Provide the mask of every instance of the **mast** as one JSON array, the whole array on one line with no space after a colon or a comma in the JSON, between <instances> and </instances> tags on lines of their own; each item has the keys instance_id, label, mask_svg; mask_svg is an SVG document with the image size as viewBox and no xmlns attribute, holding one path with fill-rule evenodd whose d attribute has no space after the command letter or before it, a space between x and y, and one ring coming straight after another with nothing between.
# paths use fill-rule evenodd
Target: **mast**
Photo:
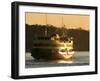
<instances>
[{"instance_id":1,"label":"mast","mask_svg":"<svg viewBox=\"0 0 100 81\"><path fill-rule=\"evenodd\" d=\"M63 15L62 17L62 26L63 32L62 36L64 37L65 35L64 29L65 25L64 26Z\"/></svg>"},{"instance_id":2,"label":"mast","mask_svg":"<svg viewBox=\"0 0 100 81\"><path fill-rule=\"evenodd\" d=\"M47 26L45 29L45 36L47 36ZM46 22L46 27L47 25L47 14L45 14Z\"/></svg>"},{"instance_id":3,"label":"mast","mask_svg":"<svg viewBox=\"0 0 100 81\"><path fill-rule=\"evenodd\" d=\"M63 16L62 17L62 27L63 31L62 36L65 37L66 36L67 38L67 32L64 30L65 26Z\"/></svg>"}]
</instances>

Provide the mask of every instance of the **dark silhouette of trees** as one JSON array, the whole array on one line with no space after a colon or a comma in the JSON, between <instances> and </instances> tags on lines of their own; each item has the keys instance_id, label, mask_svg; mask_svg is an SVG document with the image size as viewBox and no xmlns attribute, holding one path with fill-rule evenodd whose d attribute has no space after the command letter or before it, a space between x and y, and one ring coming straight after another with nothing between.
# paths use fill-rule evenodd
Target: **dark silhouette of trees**
<instances>
[{"instance_id":1,"label":"dark silhouette of trees","mask_svg":"<svg viewBox=\"0 0 100 81\"><path fill-rule=\"evenodd\" d=\"M89 31L84 30L80 28L76 29L69 29L61 27L56 27L52 25L40 25L36 24L34 25L30 25L26 24L26 34L25 32L26 36L26 51L30 51L30 49L31 49L33 44L34 38L38 36L38 37L45 36L45 32L44 32L46 28L47 30L47 36L49 37L53 35L54 34L59 34L61 37L63 34L64 31L64 35L67 37L73 37L74 39L73 38L74 42L74 50L77 51L89 51Z\"/></svg>"}]
</instances>

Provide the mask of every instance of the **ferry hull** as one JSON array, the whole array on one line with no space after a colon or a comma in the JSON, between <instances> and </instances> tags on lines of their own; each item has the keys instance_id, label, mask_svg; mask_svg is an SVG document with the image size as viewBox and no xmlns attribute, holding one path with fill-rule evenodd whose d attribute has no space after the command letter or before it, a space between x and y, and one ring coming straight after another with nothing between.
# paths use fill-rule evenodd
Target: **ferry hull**
<instances>
[{"instance_id":1,"label":"ferry hull","mask_svg":"<svg viewBox=\"0 0 100 81\"><path fill-rule=\"evenodd\" d=\"M68 53L70 52L65 52L64 54L58 53L60 52L56 49L49 49L37 48L33 48L31 51L31 56L36 59L45 59L50 60L63 59L67 60L68 59L72 58L72 57L74 54L74 52L70 53L72 52Z\"/></svg>"}]
</instances>

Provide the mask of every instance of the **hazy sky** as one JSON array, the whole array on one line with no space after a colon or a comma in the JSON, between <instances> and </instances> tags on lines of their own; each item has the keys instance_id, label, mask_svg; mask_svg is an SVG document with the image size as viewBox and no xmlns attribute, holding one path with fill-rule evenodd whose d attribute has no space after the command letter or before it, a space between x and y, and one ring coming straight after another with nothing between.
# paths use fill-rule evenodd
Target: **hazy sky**
<instances>
[{"instance_id":1,"label":"hazy sky","mask_svg":"<svg viewBox=\"0 0 100 81\"><path fill-rule=\"evenodd\" d=\"M62 27L64 24L66 28L81 28L87 30L89 30L89 26L90 16L86 15L77 15L79 14L76 15L72 14L74 15L68 14L63 15L65 14L51 14L47 13L49 14L39 13L32 13L28 12L25 14L26 22L25 20L26 24L32 25L34 24L38 24L45 25L46 23L49 24L59 27Z\"/></svg>"}]
</instances>

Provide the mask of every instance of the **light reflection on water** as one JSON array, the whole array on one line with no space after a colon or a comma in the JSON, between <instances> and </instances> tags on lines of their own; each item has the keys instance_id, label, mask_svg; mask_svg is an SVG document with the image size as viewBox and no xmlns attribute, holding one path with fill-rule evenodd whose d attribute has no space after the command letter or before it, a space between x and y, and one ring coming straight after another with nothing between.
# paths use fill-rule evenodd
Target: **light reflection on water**
<instances>
[{"instance_id":1,"label":"light reflection on water","mask_svg":"<svg viewBox=\"0 0 100 81\"><path fill-rule=\"evenodd\" d=\"M73 60L66 60L68 61L64 60L59 60L55 62L60 63L66 63L70 64L73 63Z\"/></svg>"}]
</instances>

